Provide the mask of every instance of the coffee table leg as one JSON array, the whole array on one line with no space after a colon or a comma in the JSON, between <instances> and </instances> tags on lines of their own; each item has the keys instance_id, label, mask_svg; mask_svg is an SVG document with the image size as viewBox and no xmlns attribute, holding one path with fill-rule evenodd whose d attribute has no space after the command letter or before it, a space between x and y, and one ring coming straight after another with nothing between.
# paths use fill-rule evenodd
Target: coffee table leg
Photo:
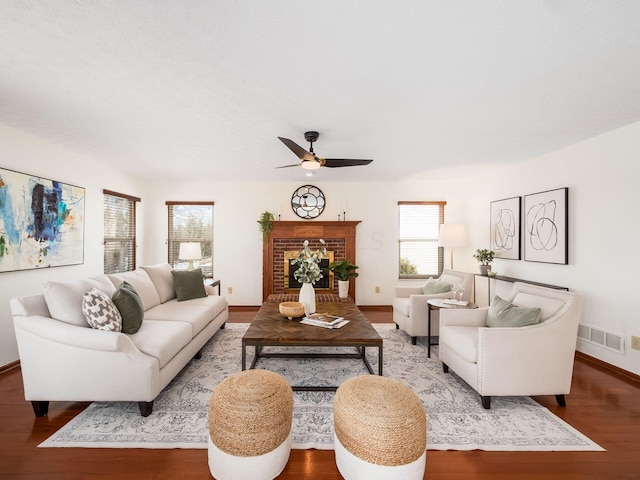
<instances>
[{"instance_id":1,"label":"coffee table leg","mask_svg":"<svg viewBox=\"0 0 640 480\"><path fill-rule=\"evenodd\" d=\"M383 376L383 347L381 344L379 347L379 372L379 376Z\"/></svg>"},{"instance_id":2,"label":"coffee table leg","mask_svg":"<svg viewBox=\"0 0 640 480\"><path fill-rule=\"evenodd\" d=\"M242 371L245 371L246 367L246 346L244 342L242 343L241 358L241 363Z\"/></svg>"}]
</instances>

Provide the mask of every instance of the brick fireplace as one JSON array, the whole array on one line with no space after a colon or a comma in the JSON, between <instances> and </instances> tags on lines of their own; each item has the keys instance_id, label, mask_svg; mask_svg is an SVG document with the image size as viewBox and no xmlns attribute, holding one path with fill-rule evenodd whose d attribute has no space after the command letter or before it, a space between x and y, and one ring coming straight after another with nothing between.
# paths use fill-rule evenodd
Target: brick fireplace
<instances>
[{"instance_id":1,"label":"brick fireplace","mask_svg":"<svg viewBox=\"0 0 640 480\"><path fill-rule=\"evenodd\" d=\"M347 259L356 264L356 227L359 221L274 221L272 230L268 238L263 244L263 302L271 294L298 292L298 289L285 288L285 252L298 250L302 249L303 240L309 240L311 249L315 250L321 246L319 239L325 239L327 251L333 252L333 260L338 261ZM323 293L337 293L337 279L333 279L332 284ZM355 281L350 281L349 296L355 300Z\"/></svg>"}]
</instances>

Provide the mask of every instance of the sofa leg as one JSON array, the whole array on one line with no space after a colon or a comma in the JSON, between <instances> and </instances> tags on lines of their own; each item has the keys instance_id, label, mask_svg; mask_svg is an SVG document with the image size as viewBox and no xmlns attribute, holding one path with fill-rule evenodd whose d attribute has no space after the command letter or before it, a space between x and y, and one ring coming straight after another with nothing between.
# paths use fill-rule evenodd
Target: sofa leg
<instances>
[{"instance_id":1,"label":"sofa leg","mask_svg":"<svg viewBox=\"0 0 640 480\"><path fill-rule=\"evenodd\" d=\"M225 329L226 323L227 322L223 323L220 327L221 330Z\"/></svg>"},{"instance_id":2,"label":"sofa leg","mask_svg":"<svg viewBox=\"0 0 640 480\"><path fill-rule=\"evenodd\" d=\"M152 413L153 409L153 401L149 402L138 402L139 409L142 417L147 417Z\"/></svg>"},{"instance_id":3,"label":"sofa leg","mask_svg":"<svg viewBox=\"0 0 640 480\"><path fill-rule=\"evenodd\" d=\"M443 372L445 373L449 373L449 369L448 365L447 365L443 363L442 364Z\"/></svg>"},{"instance_id":4,"label":"sofa leg","mask_svg":"<svg viewBox=\"0 0 640 480\"><path fill-rule=\"evenodd\" d=\"M395 324L395 329L398 330L399 330L399 325L397 324Z\"/></svg>"},{"instance_id":5,"label":"sofa leg","mask_svg":"<svg viewBox=\"0 0 640 480\"><path fill-rule=\"evenodd\" d=\"M482 406L486 409L490 409L491 407L491 396L481 396Z\"/></svg>"},{"instance_id":6,"label":"sofa leg","mask_svg":"<svg viewBox=\"0 0 640 480\"><path fill-rule=\"evenodd\" d=\"M49 401L32 401L32 406L35 416L39 418L48 415L49 403Z\"/></svg>"},{"instance_id":7,"label":"sofa leg","mask_svg":"<svg viewBox=\"0 0 640 480\"><path fill-rule=\"evenodd\" d=\"M416 336L412 336L411 339L411 343L412 345L416 345L417 343L417 338Z\"/></svg>"},{"instance_id":8,"label":"sofa leg","mask_svg":"<svg viewBox=\"0 0 640 480\"><path fill-rule=\"evenodd\" d=\"M558 405L562 407L566 407L566 400L564 395L562 394L558 394L560 395L555 395L556 400Z\"/></svg>"},{"instance_id":9,"label":"sofa leg","mask_svg":"<svg viewBox=\"0 0 640 480\"><path fill-rule=\"evenodd\" d=\"M195 354L194 358L198 360L202 358L202 349L201 349Z\"/></svg>"}]
</instances>

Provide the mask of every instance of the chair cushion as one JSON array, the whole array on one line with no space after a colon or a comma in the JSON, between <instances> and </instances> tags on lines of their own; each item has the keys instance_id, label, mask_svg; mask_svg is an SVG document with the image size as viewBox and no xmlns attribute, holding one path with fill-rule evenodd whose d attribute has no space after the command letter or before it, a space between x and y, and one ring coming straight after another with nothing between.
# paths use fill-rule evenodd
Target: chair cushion
<instances>
[{"instance_id":1,"label":"chair cushion","mask_svg":"<svg viewBox=\"0 0 640 480\"><path fill-rule=\"evenodd\" d=\"M201 269L196 269L188 271L172 271L173 280L176 296L178 302L189 300L197 298L202 298L207 296L204 286L203 277Z\"/></svg>"},{"instance_id":2,"label":"chair cushion","mask_svg":"<svg viewBox=\"0 0 640 480\"><path fill-rule=\"evenodd\" d=\"M512 303L520 307L539 307L541 310L541 321L544 321L557 313L565 304L563 301L556 299L543 297L539 295L530 294L530 293L519 292L512 300Z\"/></svg>"},{"instance_id":3,"label":"chair cushion","mask_svg":"<svg viewBox=\"0 0 640 480\"><path fill-rule=\"evenodd\" d=\"M444 282L431 278L429 278L423 287L423 294L436 294L445 293L451 291L451 284Z\"/></svg>"},{"instance_id":4,"label":"chair cushion","mask_svg":"<svg viewBox=\"0 0 640 480\"><path fill-rule=\"evenodd\" d=\"M161 264L149 266L141 266L140 268L144 270L148 274L156 289L160 298L160 302L163 303L172 299L175 298L175 288L174 288L172 272L173 269L170 264L167 263Z\"/></svg>"},{"instance_id":5,"label":"chair cushion","mask_svg":"<svg viewBox=\"0 0 640 480\"><path fill-rule=\"evenodd\" d=\"M126 282L133 287L141 299L144 309L147 310L161 303L157 289L149 276L143 269L137 269L136 270L122 273L108 275L115 287L121 286L122 282Z\"/></svg>"},{"instance_id":6,"label":"chair cushion","mask_svg":"<svg viewBox=\"0 0 640 480\"><path fill-rule=\"evenodd\" d=\"M117 308L109 296L97 289L93 288L87 292L83 296L82 310L87 322L91 328L99 330L118 332L122 331L122 318Z\"/></svg>"},{"instance_id":7,"label":"chair cushion","mask_svg":"<svg viewBox=\"0 0 640 480\"><path fill-rule=\"evenodd\" d=\"M118 288L114 294L112 299L122 317L122 332L128 334L134 334L139 330L142 324L144 315L144 310L142 302L134 287L124 281Z\"/></svg>"},{"instance_id":8,"label":"chair cushion","mask_svg":"<svg viewBox=\"0 0 640 480\"><path fill-rule=\"evenodd\" d=\"M115 289L112 283L106 275L100 275L98 276L74 281L62 282L49 282L45 283L43 288L45 301L52 318L67 323L78 326L89 327L82 310L83 295L93 287L111 296Z\"/></svg>"},{"instance_id":9,"label":"chair cushion","mask_svg":"<svg viewBox=\"0 0 640 480\"><path fill-rule=\"evenodd\" d=\"M497 296L496 295L488 310L486 323L488 327L521 327L540 323L541 319L541 309L538 307L531 308L519 307Z\"/></svg>"},{"instance_id":10,"label":"chair cushion","mask_svg":"<svg viewBox=\"0 0 640 480\"><path fill-rule=\"evenodd\" d=\"M458 326L440 325L440 339L441 343L445 343L461 357L465 360L472 363L477 363L478 357L478 342L479 328L476 326Z\"/></svg>"}]
</instances>

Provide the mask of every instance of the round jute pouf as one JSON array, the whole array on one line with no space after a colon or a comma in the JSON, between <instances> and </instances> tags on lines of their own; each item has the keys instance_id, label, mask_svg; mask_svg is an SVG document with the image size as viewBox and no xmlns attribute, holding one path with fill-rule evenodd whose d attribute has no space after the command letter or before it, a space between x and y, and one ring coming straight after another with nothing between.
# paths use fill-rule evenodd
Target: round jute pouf
<instances>
[{"instance_id":1,"label":"round jute pouf","mask_svg":"<svg viewBox=\"0 0 640 480\"><path fill-rule=\"evenodd\" d=\"M423 478L426 461L426 415L421 401L410 388L391 378L372 375L365 375L352 378L344 382L336 392L334 402L334 436L336 461L339 471L346 480L386 480L395 479L410 480Z\"/></svg>"},{"instance_id":2,"label":"round jute pouf","mask_svg":"<svg viewBox=\"0 0 640 480\"><path fill-rule=\"evenodd\" d=\"M286 466L291 448L291 428L293 408L293 393L289 384L281 375L265 370L249 370L232 374L221 382L214 391L209 406L209 439L208 460L211 473L216 480L244 480L249 478L259 480L270 480L278 476Z\"/></svg>"}]
</instances>

